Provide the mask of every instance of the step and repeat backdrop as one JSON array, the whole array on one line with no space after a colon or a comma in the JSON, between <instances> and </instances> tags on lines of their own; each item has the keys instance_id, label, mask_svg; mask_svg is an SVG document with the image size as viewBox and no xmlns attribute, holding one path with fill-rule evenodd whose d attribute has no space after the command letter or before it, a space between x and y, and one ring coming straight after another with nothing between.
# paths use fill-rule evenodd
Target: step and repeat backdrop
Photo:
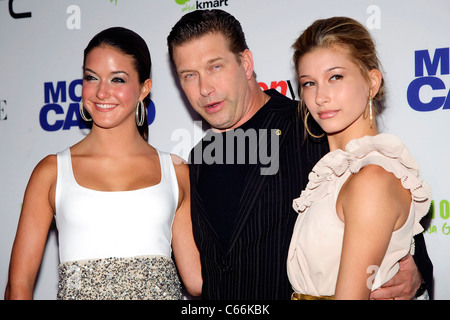
<instances>
[{"instance_id":1,"label":"step and repeat backdrop","mask_svg":"<svg viewBox=\"0 0 450 320\"><path fill-rule=\"evenodd\" d=\"M99 31L112 26L124 26L137 32L145 39L150 49L153 64L151 102L148 107L150 144L162 150L177 154L186 159L191 148L200 140L207 125L192 111L179 86L168 57L166 39L172 27L182 15L193 10L220 8L233 14L241 23L254 56L257 79L262 89L275 88L290 98L298 98L293 66L291 46L300 33L316 19L334 16L349 16L365 24L375 38L387 85L387 109L379 120L381 130L398 135L406 144L422 169L422 175L433 187L433 202L425 235L429 254L434 264L435 299L450 299L450 180L450 125L450 52L450 2L446 0L421 1L383 0L219 0L211 1L189 0L0 0L0 269L0 289L2 299L7 280L10 253L16 230L24 191L33 168L46 155L55 153L85 137L89 130L81 123L78 107L81 94L82 62L83 51L89 40ZM56 299L58 254L56 230L51 228L35 291L35 299Z\"/></svg>"}]
</instances>

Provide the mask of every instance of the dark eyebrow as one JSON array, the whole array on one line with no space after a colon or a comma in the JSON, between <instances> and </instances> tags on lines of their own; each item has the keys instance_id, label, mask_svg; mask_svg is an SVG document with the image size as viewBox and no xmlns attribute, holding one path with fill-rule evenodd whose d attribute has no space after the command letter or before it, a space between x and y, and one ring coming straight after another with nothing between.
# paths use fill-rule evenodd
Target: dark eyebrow
<instances>
[{"instance_id":1,"label":"dark eyebrow","mask_svg":"<svg viewBox=\"0 0 450 320\"><path fill-rule=\"evenodd\" d=\"M128 76L130 75L126 72L124 71L115 71L111 73L114 74L122 74L122 73Z\"/></svg>"},{"instance_id":2,"label":"dark eyebrow","mask_svg":"<svg viewBox=\"0 0 450 320\"><path fill-rule=\"evenodd\" d=\"M325 72L329 72L333 71L337 69L347 69L343 67L335 66L337 67L332 67L328 69L325 70ZM309 77L309 75L303 75L299 76L299 79L306 77Z\"/></svg>"},{"instance_id":3,"label":"dark eyebrow","mask_svg":"<svg viewBox=\"0 0 450 320\"><path fill-rule=\"evenodd\" d=\"M177 71L177 74L180 75L186 73L190 73L194 72L194 70L187 69L183 70Z\"/></svg>"},{"instance_id":4,"label":"dark eyebrow","mask_svg":"<svg viewBox=\"0 0 450 320\"><path fill-rule=\"evenodd\" d=\"M128 76L130 75L126 72L124 71L120 71L120 70L118 71L113 71L112 74L124 74ZM98 74L96 72L91 69L87 68L85 68L84 71L86 71L90 72L94 74Z\"/></svg>"},{"instance_id":5,"label":"dark eyebrow","mask_svg":"<svg viewBox=\"0 0 450 320\"><path fill-rule=\"evenodd\" d=\"M88 68L84 68L84 71L86 71L96 74L94 71Z\"/></svg>"},{"instance_id":6,"label":"dark eyebrow","mask_svg":"<svg viewBox=\"0 0 450 320\"><path fill-rule=\"evenodd\" d=\"M335 71L333 70L340 69L347 69L343 67L335 66L337 67L333 67L326 70L326 72Z\"/></svg>"},{"instance_id":7,"label":"dark eyebrow","mask_svg":"<svg viewBox=\"0 0 450 320\"><path fill-rule=\"evenodd\" d=\"M207 64L213 64L218 61L223 60L225 60L225 58L221 57L216 57L218 58L214 58L207 61Z\"/></svg>"},{"instance_id":8,"label":"dark eyebrow","mask_svg":"<svg viewBox=\"0 0 450 320\"><path fill-rule=\"evenodd\" d=\"M209 65L213 64L218 61L224 60L225 62L225 58L221 57L216 57L218 58L213 58L207 61L206 62L207 65ZM181 70L177 70L177 74L180 75L184 73L188 73L195 72L195 70L187 69L183 69Z\"/></svg>"}]
</instances>

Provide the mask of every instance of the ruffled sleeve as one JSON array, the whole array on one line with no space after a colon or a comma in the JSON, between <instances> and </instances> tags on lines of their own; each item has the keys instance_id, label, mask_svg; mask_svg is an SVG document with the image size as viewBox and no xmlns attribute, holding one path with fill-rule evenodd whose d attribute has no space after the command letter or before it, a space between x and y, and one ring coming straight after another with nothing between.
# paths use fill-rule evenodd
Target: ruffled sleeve
<instances>
[{"instance_id":1,"label":"ruffled sleeve","mask_svg":"<svg viewBox=\"0 0 450 320\"><path fill-rule=\"evenodd\" d=\"M306 187L302 192L299 198L293 200L293 208L299 213L303 213L314 201L319 200L325 197L330 193L330 189L332 182L345 173L349 169L350 159L347 153L341 150L336 150L329 153L322 158L314 167L309 176L309 181Z\"/></svg>"},{"instance_id":2,"label":"ruffled sleeve","mask_svg":"<svg viewBox=\"0 0 450 320\"><path fill-rule=\"evenodd\" d=\"M416 162L406 147L399 138L391 134L380 134L375 136L366 136L362 138L353 140L348 143L345 150L336 150L329 153L320 160L313 169L309 176L309 181L305 190L301 193L300 197L293 200L293 207L298 213L302 213L315 201L324 198L330 193L332 182L349 170L352 173L356 173L364 167L371 164L381 166L387 171L393 173L401 182L404 188L410 190L413 202L415 214L413 233L415 235L423 231L423 228L419 222L428 212L431 203L432 195L431 187L421 178L419 169Z\"/></svg>"},{"instance_id":3,"label":"ruffled sleeve","mask_svg":"<svg viewBox=\"0 0 450 320\"><path fill-rule=\"evenodd\" d=\"M354 157L354 161L351 162L350 169L352 173L356 173L363 167L370 164L375 164L394 174L401 182L403 187L411 191L415 214L415 218L413 232L413 236L424 230L419 222L428 212L430 207L432 196L432 190L430 185L421 178L419 167L407 148L397 136L390 134L380 134L376 136L366 136L360 139L352 140L346 147L346 151Z\"/></svg>"}]
</instances>

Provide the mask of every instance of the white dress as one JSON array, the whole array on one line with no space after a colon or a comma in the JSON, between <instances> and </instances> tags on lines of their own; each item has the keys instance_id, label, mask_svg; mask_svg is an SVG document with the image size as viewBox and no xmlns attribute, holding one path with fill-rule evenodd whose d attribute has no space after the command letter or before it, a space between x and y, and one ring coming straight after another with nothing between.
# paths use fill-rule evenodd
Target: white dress
<instances>
[{"instance_id":1,"label":"white dress","mask_svg":"<svg viewBox=\"0 0 450 320\"><path fill-rule=\"evenodd\" d=\"M172 225L178 201L178 186L175 172L170 154L158 151L161 170L161 181L156 185L132 191L98 191L85 188L79 185L75 179L72 168L70 147L57 154L56 213L55 217L58 233L60 263L59 270L58 299L181 299L181 288L175 265L171 257Z\"/></svg>"},{"instance_id":2,"label":"white dress","mask_svg":"<svg viewBox=\"0 0 450 320\"><path fill-rule=\"evenodd\" d=\"M287 267L289 279L295 292L315 296L332 296L335 292L344 231L344 224L339 218L336 211L336 201L342 186L351 174L357 173L363 167L371 164L381 166L387 171L393 173L401 182L404 188L410 190L412 197L412 201L408 218L405 224L399 229L393 232L386 254L380 266L368 271L368 279L372 271L377 271L371 287L372 292L394 276L398 270L398 260L410 253L414 254L414 241L413 236L423 231L422 227L419 222L423 216L427 214L431 201L431 187L420 178L418 166L404 145L396 136L389 134L380 134L376 136L368 136L350 141L347 145L345 150L336 150L325 155L315 166L309 176L309 181L306 188L297 199L293 200L293 207L299 214L295 225L288 255Z\"/></svg>"}]
</instances>

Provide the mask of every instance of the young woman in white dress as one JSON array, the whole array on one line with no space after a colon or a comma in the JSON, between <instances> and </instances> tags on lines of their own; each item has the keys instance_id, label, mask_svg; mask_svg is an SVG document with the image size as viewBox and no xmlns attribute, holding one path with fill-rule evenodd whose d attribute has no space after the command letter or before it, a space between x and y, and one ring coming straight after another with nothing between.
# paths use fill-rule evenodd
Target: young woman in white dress
<instances>
[{"instance_id":1,"label":"young woman in white dress","mask_svg":"<svg viewBox=\"0 0 450 320\"><path fill-rule=\"evenodd\" d=\"M80 142L55 155L49 155L38 164L32 174L26 190L17 233L12 252L8 282L5 295L5 299L32 299L37 274L42 258L50 225L54 217L57 225L60 257L58 299L182 299L178 272L187 290L194 295L200 295L202 285L199 254L193 238L190 214L190 196L188 166L175 156L157 150L147 142L148 128L146 109L152 84L150 79L151 67L150 53L144 40L133 31L119 27L103 30L91 40L84 52L82 99L79 110L83 118L93 124L89 134ZM178 269L173 265L172 252Z\"/></svg>"},{"instance_id":2,"label":"young woman in white dress","mask_svg":"<svg viewBox=\"0 0 450 320\"><path fill-rule=\"evenodd\" d=\"M368 299L370 294L393 277L399 269L399 260L407 257L411 262L414 249L413 236L423 230L418 221L428 212L431 199L431 189L420 177L418 167L406 148L396 136L378 132L375 116L381 113L384 83L373 41L368 31L357 21L343 16L315 21L294 43L294 60L300 85L300 97L306 128L310 116L320 125L329 142L330 152L319 161L309 176L310 181L293 206L299 214L294 230L288 257L288 275L294 290L293 299Z\"/></svg>"}]
</instances>

